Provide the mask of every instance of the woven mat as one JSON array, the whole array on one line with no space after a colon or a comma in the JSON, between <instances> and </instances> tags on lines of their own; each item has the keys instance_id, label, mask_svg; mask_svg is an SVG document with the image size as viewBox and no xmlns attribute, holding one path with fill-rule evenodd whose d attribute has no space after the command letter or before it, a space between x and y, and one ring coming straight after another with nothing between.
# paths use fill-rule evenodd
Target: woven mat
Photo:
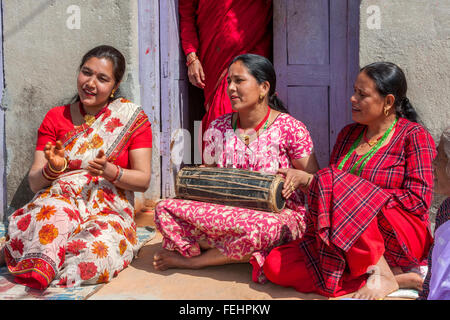
<instances>
[{"instance_id":1,"label":"woven mat","mask_svg":"<svg viewBox=\"0 0 450 320\"><path fill-rule=\"evenodd\" d=\"M21 285L15 283L12 277L5 266L0 269L0 301L3 300L84 300L99 290L104 284L92 285L87 285L69 288L55 287L51 286L43 291L34 289ZM138 227L137 231L140 247L144 246L149 241L156 235L155 229L151 227ZM4 224L0 223L0 238L6 234Z\"/></svg>"}]
</instances>

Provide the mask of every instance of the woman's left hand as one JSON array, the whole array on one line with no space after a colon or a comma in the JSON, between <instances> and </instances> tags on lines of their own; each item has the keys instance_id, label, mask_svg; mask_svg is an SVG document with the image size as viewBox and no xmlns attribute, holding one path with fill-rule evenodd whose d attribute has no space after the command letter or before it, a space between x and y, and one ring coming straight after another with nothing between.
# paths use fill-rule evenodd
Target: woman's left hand
<instances>
[{"instance_id":1,"label":"woman's left hand","mask_svg":"<svg viewBox=\"0 0 450 320\"><path fill-rule=\"evenodd\" d=\"M109 163L107 159L103 150L100 150L94 160L88 162L89 164L87 168L88 172L93 176L101 176L105 177L105 171L107 171L107 168Z\"/></svg>"},{"instance_id":2,"label":"woman's left hand","mask_svg":"<svg viewBox=\"0 0 450 320\"><path fill-rule=\"evenodd\" d=\"M304 175L309 175L308 173L302 170L290 168L280 168L277 173L280 174L284 175L285 179L284 188L283 186L282 195L285 199L288 199L298 188L304 184L303 180L309 180L307 179L309 178Z\"/></svg>"}]
</instances>

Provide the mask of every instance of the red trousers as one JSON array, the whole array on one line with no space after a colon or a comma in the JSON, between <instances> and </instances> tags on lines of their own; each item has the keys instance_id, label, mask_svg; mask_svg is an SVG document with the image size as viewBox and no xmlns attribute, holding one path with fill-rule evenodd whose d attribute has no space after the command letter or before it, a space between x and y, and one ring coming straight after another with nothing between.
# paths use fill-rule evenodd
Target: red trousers
<instances>
[{"instance_id":1,"label":"red trousers","mask_svg":"<svg viewBox=\"0 0 450 320\"><path fill-rule=\"evenodd\" d=\"M367 271L378 262L384 254L388 262L394 260L389 258L396 255L395 252L386 252L385 240L379 229L378 219L376 216L355 243L348 251L344 253L347 265L338 287L333 296L339 296L354 292L366 284L367 275ZM263 268L266 276L271 282L288 287L294 287L298 292L309 293L315 292L324 295L328 295L314 285L314 279L309 272L306 266L307 262L306 257L302 256L298 247L300 239L284 245L274 248L266 258ZM412 260L422 261L427 254L432 240L424 224L418 222L408 226L400 232L396 232L400 242L407 246L408 255L410 255ZM398 215L398 210L394 208L388 210L384 209L384 215L389 214L389 210L395 210L390 212ZM390 239L390 244L394 241Z\"/></svg>"}]
</instances>

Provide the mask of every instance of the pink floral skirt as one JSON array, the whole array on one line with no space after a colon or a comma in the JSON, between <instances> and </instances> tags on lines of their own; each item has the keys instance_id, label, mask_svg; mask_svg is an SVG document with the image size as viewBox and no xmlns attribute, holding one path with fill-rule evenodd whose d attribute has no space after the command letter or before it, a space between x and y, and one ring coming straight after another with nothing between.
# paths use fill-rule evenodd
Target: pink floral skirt
<instances>
[{"instance_id":1,"label":"pink floral skirt","mask_svg":"<svg viewBox=\"0 0 450 320\"><path fill-rule=\"evenodd\" d=\"M305 227L305 209L296 211L289 209L285 209L279 213L274 213L208 203L181 199L168 199L159 202L155 210L155 223L163 238L162 247L168 250L177 251L185 257L199 256L201 252L198 240L206 240L210 246L217 248L221 253L231 259L240 260L247 255L251 255L250 262L253 267L252 280L263 284L266 280L262 268L265 258L272 248L302 237Z\"/></svg>"}]
</instances>

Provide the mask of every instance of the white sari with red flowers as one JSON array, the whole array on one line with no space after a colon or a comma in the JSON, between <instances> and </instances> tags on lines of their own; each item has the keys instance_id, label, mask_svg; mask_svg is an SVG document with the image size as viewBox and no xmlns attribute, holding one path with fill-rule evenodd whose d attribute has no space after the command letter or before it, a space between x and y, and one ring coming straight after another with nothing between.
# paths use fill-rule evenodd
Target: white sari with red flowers
<instances>
[{"instance_id":1,"label":"white sari with red flowers","mask_svg":"<svg viewBox=\"0 0 450 320\"><path fill-rule=\"evenodd\" d=\"M130 263L138 250L138 244L134 219L134 197L133 192L120 189L104 178L91 176L86 169L89 161L93 160L102 148L105 152L106 156L111 163L123 152L128 152L123 148L134 132L149 120L141 108L123 99L117 99L110 104L102 115L91 125L83 124L67 134L64 139L65 155L68 160L68 169L48 187L38 192L29 204L18 210L9 218L8 236L5 254L8 269L15 277L16 282L38 289L45 289L50 283L57 285L71 285L108 282Z\"/></svg>"}]
</instances>

